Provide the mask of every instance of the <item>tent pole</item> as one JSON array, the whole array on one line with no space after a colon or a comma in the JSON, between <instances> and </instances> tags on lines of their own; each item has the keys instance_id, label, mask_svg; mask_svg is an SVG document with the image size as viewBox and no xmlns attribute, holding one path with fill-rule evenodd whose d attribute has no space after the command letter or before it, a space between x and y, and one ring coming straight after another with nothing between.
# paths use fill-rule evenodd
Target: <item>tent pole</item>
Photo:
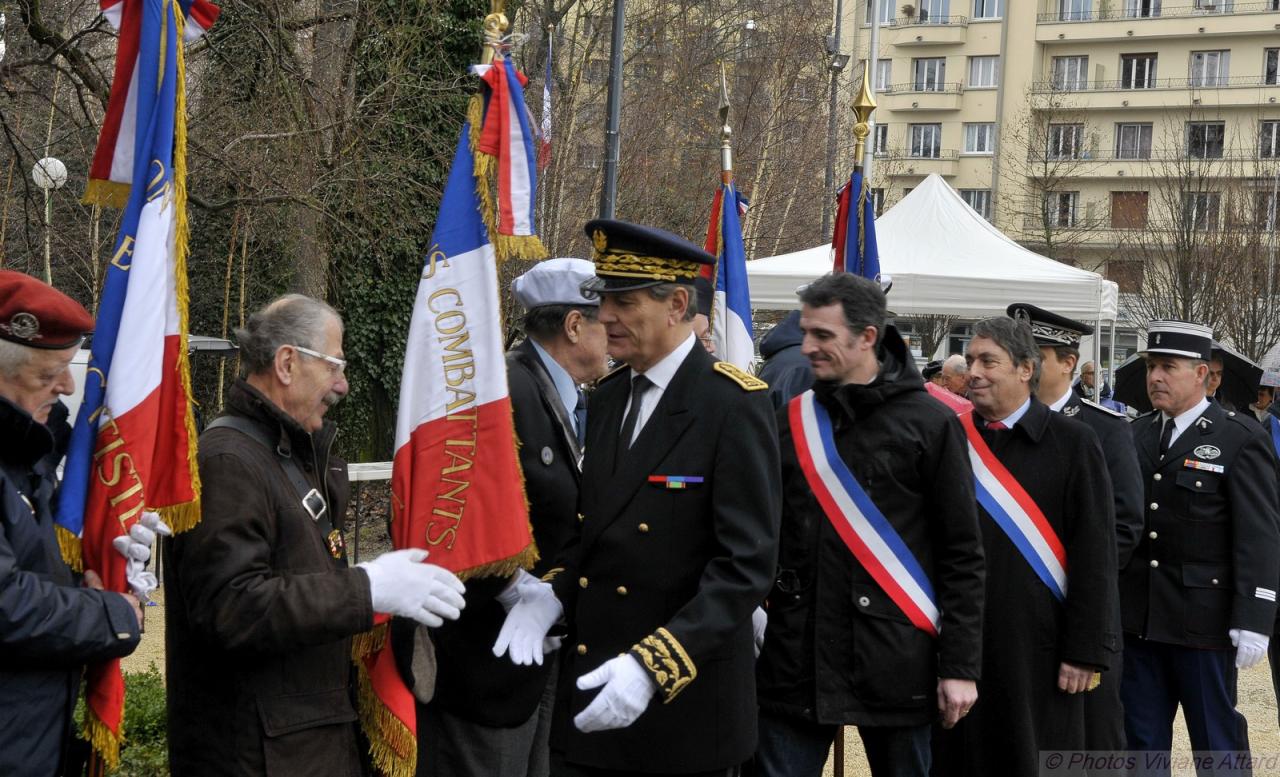
<instances>
[{"instance_id":1,"label":"tent pole","mask_svg":"<svg viewBox=\"0 0 1280 777\"><path fill-rule=\"evenodd\" d=\"M1093 340L1093 360L1095 367L1095 384L1093 388L1094 402L1101 404L1101 391L1103 383L1103 375L1101 363L1101 319L1099 318L1095 323L1095 336Z\"/></svg>"},{"instance_id":2,"label":"tent pole","mask_svg":"<svg viewBox=\"0 0 1280 777\"><path fill-rule=\"evenodd\" d=\"M1116 320L1113 318L1111 322L1110 331L1109 353L1108 357L1109 361L1109 370L1114 373L1116 363L1115 360L1116 333ZM1113 387L1113 401L1114 399L1114 385Z\"/></svg>"}]
</instances>

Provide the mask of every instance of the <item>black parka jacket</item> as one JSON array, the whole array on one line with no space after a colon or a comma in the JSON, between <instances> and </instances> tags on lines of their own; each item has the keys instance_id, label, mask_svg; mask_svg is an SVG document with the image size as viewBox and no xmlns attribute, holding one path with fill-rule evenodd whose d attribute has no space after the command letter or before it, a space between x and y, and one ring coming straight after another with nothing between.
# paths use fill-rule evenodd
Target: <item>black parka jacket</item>
<instances>
[{"instance_id":1,"label":"black parka jacket","mask_svg":"<svg viewBox=\"0 0 1280 777\"><path fill-rule=\"evenodd\" d=\"M891 326L883 337L880 374L871 384L838 386L822 380L814 385L815 397L830 414L837 451L931 579L941 613L941 637L936 639L915 627L853 556L822 510L801 470L787 408L778 413L784 492L779 572L767 602L768 628L757 671L761 707L823 723L882 726L922 725L937 716L937 678L978 679L981 664L984 563L971 471L964 434L954 412L928 395L900 336Z\"/></svg>"}]
</instances>

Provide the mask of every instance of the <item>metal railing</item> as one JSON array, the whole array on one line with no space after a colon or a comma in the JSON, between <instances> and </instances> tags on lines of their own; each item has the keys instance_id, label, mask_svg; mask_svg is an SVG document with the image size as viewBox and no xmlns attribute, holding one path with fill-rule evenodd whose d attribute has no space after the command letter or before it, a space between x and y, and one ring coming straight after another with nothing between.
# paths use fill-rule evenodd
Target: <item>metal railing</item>
<instances>
[{"instance_id":1,"label":"metal railing","mask_svg":"<svg viewBox=\"0 0 1280 777\"><path fill-rule=\"evenodd\" d=\"M1144 155L1130 151L1118 152L1112 149L1099 150L1083 149L1073 155L1064 153L1058 155L1034 151L1027 153L1027 162L1163 162L1183 160L1192 160L1198 162L1235 161L1275 161L1278 157L1265 155L1255 151L1227 150L1212 156L1194 155L1185 150L1172 151L1162 150L1153 150Z\"/></svg>"},{"instance_id":2,"label":"metal railing","mask_svg":"<svg viewBox=\"0 0 1280 777\"><path fill-rule=\"evenodd\" d=\"M939 25L964 26L968 24L970 17L958 15L937 16L922 14L910 17L898 17L891 20L882 22L882 27L906 27Z\"/></svg>"},{"instance_id":3,"label":"metal railing","mask_svg":"<svg viewBox=\"0 0 1280 777\"><path fill-rule=\"evenodd\" d=\"M1222 88L1280 86L1280 80L1263 76L1235 76L1233 77L1141 79L1097 80L1082 80L1069 83L1053 80L1032 82L1031 89L1032 94L1115 91L1139 91L1182 89L1217 89Z\"/></svg>"},{"instance_id":4,"label":"metal railing","mask_svg":"<svg viewBox=\"0 0 1280 777\"><path fill-rule=\"evenodd\" d=\"M958 160L959 152L953 149L937 149L933 155L915 153L909 148L892 148L875 152L876 157L885 159L919 161L932 161L936 160L947 161Z\"/></svg>"},{"instance_id":5,"label":"metal railing","mask_svg":"<svg viewBox=\"0 0 1280 777\"><path fill-rule=\"evenodd\" d=\"M1096 9L1085 11L1056 11L1037 14L1037 21L1043 23L1132 20L1218 16L1248 13L1256 13L1280 10L1275 0L1266 0L1262 2L1218 2L1211 8L1195 5L1163 7L1153 12L1144 13L1139 9L1122 8L1118 9Z\"/></svg>"},{"instance_id":6,"label":"metal railing","mask_svg":"<svg viewBox=\"0 0 1280 777\"><path fill-rule=\"evenodd\" d=\"M964 90L963 83L947 83L925 84L912 82L903 84L892 84L877 90L877 94L961 94Z\"/></svg>"}]
</instances>

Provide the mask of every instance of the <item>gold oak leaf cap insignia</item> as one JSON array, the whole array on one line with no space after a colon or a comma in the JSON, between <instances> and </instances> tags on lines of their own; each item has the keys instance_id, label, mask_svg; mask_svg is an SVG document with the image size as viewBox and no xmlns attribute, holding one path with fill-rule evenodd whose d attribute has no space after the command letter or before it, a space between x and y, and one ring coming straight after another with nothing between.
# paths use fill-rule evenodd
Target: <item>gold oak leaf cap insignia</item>
<instances>
[{"instance_id":1,"label":"gold oak leaf cap insignia","mask_svg":"<svg viewBox=\"0 0 1280 777\"><path fill-rule=\"evenodd\" d=\"M768 383L748 373L730 362L719 361L714 364L713 369L718 373L728 378L739 385L742 389L749 392L768 389Z\"/></svg>"}]
</instances>

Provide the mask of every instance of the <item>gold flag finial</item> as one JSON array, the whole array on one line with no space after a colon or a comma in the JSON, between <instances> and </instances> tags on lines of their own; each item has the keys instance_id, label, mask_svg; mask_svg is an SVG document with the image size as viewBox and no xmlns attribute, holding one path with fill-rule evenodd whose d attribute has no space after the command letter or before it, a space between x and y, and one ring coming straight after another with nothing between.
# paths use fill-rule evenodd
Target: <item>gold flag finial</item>
<instances>
[{"instance_id":1,"label":"gold flag finial","mask_svg":"<svg viewBox=\"0 0 1280 777\"><path fill-rule=\"evenodd\" d=\"M872 114L876 108L876 104L871 83L871 74L872 62L869 58L864 67L861 87L852 107L855 118L853 132L855 139L854 159L855 167L861 167L864 156L864 149L866 140L870 132L869 122Z\"/></svg>"},{"instance_id":2,"label":"gold flag finial","mask_svg":"<svg viewBox=\"0 0 1280 777\"><path fill-rule=\"evenodd\" d=\"M733 169L731 140L732 134L732 129L729 122L729 114L731 106L724 63L721 60L720 67L721 95L718 109L721 127L720 132L722 172L722 180L726 183L731 182Z\"/></svg>"},{"instance_id":3,"label":"gold flag finial","mask_svg":"<svg viewBox=\"0 0 1280 777\"><path fill-rule=\"evenodd\" d=\"M510 26L509 21L504 12L505 6L505 0L490 0L491 11L485 18L483 22L484 45L481 60L483 64L491 64L495 58L504 37Z\"/></svg>"}]
</instances>

